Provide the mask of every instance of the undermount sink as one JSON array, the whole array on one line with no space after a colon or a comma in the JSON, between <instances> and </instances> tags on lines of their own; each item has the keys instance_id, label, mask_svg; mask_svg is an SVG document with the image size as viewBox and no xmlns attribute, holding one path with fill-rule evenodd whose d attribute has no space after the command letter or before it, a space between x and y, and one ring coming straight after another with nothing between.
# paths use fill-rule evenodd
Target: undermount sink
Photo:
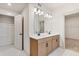
<instances>
[{"instance_id":1,"label":"undermount sink","mask_svg":"<svg viewBox=\"0 0 79 59\"><path fill-rule=\"evenodd\" d=\"M35 35L39 36L44 36L49 34L47 33L39 33Z\"/></svg>"}]
</instances>

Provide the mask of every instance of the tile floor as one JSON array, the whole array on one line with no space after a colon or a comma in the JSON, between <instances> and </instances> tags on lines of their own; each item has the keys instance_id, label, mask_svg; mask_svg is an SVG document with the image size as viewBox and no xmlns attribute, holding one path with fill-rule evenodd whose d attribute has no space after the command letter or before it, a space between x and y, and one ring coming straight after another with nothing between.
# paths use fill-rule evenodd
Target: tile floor
<instances>
[{"instance_id":1,"label":"tile floor","mask_svg":"<svg viewBox=\"0 0 79 59\"><path fill-rule=\"evenodd\" d=\"M0 56L27 56L26 52L25 54L24 51L21 51L17 49L12 45L8 45L10 46L4 46L0 47Z\"/></svg>"},{"instance_id":2,"label":"tile floor","mask_svg":"<svg viewBox=\"0 0 79 59\"><path fill-rule=\"evenodd\" d=\"M10 46L6 46L0 47L0 56L27 56L27 54L23 51L21 51L15 48L13 45L8 45ZM79 56L79 53L68 49L58 48L57 49L48 55L49 56Z\"/></svg>"},{"instance_id":3,"label":"tile floor","mask_svg":"<svg viewBox=\"0 0 79 59\"><path fill-rule=\"evenodd\" d=\"M79 56L79 53L68 49L58 48L53 52L48 55L51 56Z\"/></svg>"},{"instance_id":4,"label":"tile floor","mask_svg":"<svg viewBox=\"0 0 79 59\"><path fill-rule=\"evenodd\" d=\"M78 39L66 38L65 41L65 46L66 48L74 51L79 52L79 40ZM72 43L74 44L71 44Z\"/></svg>"}]
</instances>

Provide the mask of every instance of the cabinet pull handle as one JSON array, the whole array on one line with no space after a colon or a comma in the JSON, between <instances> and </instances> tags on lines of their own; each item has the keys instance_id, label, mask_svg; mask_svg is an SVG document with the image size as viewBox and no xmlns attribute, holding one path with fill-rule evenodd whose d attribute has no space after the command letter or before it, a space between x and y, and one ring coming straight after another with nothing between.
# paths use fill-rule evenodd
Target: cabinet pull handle
<instances>
[{"instance_id":1,"label":"cabinet pull handle","mask_svg":"<svg viewBox=\"0 0 79 59\"><path fill-rule=\"evenodd\" d=\"M19 35L23 35L21 32Z\"/></svg>"},{"instance_id":2,"label":"cabinet pull handle","mask_svg":"<svg viewBox=\"0 0 79 59\"><path fill-rule=\"evenodd\" d=\"M46 43L46 47L48 47L48 43Z\"/></svg>"},{"instance_id":3,"label":"cabinet pull handle","mask_svg":"<svg viewBox=\"0 0 79 59\"><path fill-rule=\"evenodd\" d=\"M56 41L57 43L57 38Z\"/></svg>"}]
</instances>

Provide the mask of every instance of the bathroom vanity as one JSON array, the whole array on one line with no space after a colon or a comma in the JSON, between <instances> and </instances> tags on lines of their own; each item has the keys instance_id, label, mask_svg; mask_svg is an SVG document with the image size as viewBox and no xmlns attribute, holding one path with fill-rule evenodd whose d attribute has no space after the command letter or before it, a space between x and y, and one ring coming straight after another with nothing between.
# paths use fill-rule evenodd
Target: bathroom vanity
<instances>
[{"instance_id":1,"label":"bathroom vanity","mask_svg":"<svg viewBox=\"0 0 79 59\"><path fill-rule=\"evenodd\" d=\"M33 56L46 56L53 51L58 47L59 47L59 34L50 34L52 35L48 35L38 36L30 36L30 55Z\"/></svg>"},{"instance_id":2,"label":"bathroom vanity","mask_svg":"<svg viewBox=\"0 0 79 59\"><path fill-rule=\"evenodd\" d=\"M53 19L52 16L53 16L50 10L46 8L43 7L45 6L41 6L41 7L37 4L38 5L34 5L32 11L30 11L34 13L32 13L33 15L31 16L34 16L30 19L29 19L31 22L30 27L29 34L33 34L31 35L30 36L30 55L33 56L46 56L47 55L54 50L59 46L59 34L58 33L54 33L54 32L55 31L51 30L51 26L53 29L51 21Z\"/></svg>"}]
</instances>

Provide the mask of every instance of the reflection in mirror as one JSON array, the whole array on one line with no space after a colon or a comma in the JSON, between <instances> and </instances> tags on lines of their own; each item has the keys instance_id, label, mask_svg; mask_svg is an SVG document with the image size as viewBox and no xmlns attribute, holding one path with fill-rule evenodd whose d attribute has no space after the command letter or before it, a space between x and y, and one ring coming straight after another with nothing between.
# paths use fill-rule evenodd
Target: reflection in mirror
<instances>
[{"instance_id":1,"label":"reflection in mirror","mask_svg":"<svg viewBox=\"0 0 79 59\"><path fill-rule=\"evenodd\" d=\"M47 12L40 10L42 9L36 8L35 7L33 14L34 12L34 33L37 34L44 33L45 31L44 32L45 24L44 26L45 20L46 19L48 19L52 17L49 13L45 13Z\"/></svg>"},{"instance_id":2,"label":"reflection in mirror","mask_svg":"<svg viewBox=\"0 0 79 59\"><path fill-rule=\"evenodd\" d=\"M44 33L44 21L40 21L40 33Z\"/></svg>"},{"instance_id":3,"label":"reflection in mirror","mask_svg":"<svg viewBox=\"0 0 79 59\"><path fill-rule=\"evenodd\" d=\"M35 24L34 22L35 26L34 24L35 32L38 33L44 33L44 16L43 15L35 14L34 12L34 20Z\"/></svg>"},{"instance_id":4,"label":"reflection in mirror","mask_svg":"<svg viewBox=\"0 0 79 59\"><path fill-rule=\"evenodd\" d=\"M44 16L42 15L34 14L34 22L35 26L34 24L35 33L44 33Z\"/></svg>"}]
</instances>

